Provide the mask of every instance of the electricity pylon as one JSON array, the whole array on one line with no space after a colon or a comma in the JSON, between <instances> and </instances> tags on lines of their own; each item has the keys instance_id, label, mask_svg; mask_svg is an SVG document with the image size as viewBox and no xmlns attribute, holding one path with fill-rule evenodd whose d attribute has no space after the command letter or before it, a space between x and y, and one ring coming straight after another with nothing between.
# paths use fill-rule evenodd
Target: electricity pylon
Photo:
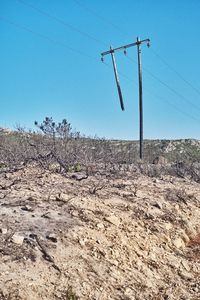
<instances>
[{"instance_id":1,"label":"electricity pylon","mask_svg":"<svg viewBox=\"0 0 200 300\"><path fill-rule=\"evenodd\" d=\"M137 36L137 41L134 43L129 44L118 47L113 49L111 46L109 51L101 53L102 58L102 62L105 55L111 54L115 77L119 96L120 101L121 109L124 110L124 106L122 94L120 86L119 81L116 64L115 61L114 53L117 51L123 50L126 55L126 49L130 47L137 46L138 66L138 70L139 90L139 127L140 151L140 159L143 159L143 102L142 81L142 75L141 54L141 44L146 43L149 48L150 44L150 39L140 40L139 36L138 38Z\"/></svg>"}]
</instances>

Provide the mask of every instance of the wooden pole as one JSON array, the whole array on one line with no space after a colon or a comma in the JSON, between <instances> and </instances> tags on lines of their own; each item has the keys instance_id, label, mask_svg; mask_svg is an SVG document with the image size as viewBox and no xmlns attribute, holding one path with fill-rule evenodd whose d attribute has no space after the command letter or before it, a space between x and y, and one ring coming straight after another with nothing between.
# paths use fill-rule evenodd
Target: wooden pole
<instances>
[{"instance_id":1,"label":"wooden pole","mask_svg":"<svg viewBox=\"0 0 200 300\"><path fill-rule=\"evenodd\" d=\"M112 51L112 47L110 47L111 54L112 60L114 71L116 82L117 87L120 101L120 105L123 112L124 110L124 106L122 94L120 86L119 81L117 70L116 64L115 62L114 51Z\"/></svg>"},{"instance_id":2,"label":"wooden pole","mask_svg":"<svg viewBox=\"0 0 200 300\"><path fill-rule=\"evenodd\" d=\"M140 147L139 152L140 150L140 158L142 161L143 157L143 102L142 85L142 75L141 58L141 49L140 45L141 45L139 36L138 38L137 36L137 45L138 63L138 70L139 88L139 133Z\"/></svg>"}]
</instances>

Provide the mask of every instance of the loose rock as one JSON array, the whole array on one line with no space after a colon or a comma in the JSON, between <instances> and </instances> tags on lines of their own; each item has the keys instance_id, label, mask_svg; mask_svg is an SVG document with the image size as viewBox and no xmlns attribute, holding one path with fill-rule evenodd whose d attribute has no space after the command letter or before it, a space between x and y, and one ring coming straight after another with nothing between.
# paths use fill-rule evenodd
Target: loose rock
<instances>
[{"instance_id":1,"label":"loose rock","mask_svg":"<svg viewBox=\"0 0 200 300\"><path fill-rule=\"evenodd\" d=\"M184 241L180 238L177 238L177 239L173 241L173 245L177 248L180 249L178 248L183 248L185 245Z\"/></svg>"},{"instance_id":2,"label":"loose rock","mask_svg":"<svg viewBox=\"0 0 200 300\"><path fill-rule=\"evenodd\" d=\"M54 233L50 233L46 235L46 237L49 241L50 240L55 243L57 242L57 238L55 234Z\"/></svg>"},{"instance_id":3,"label":"loose rock","mask_svg":"<svg viewBox=\"0 0 200 300\"><path fill-rule=\"evenodd\" d=\"M0 231L2 234L7 234L7 228L1 228Z\"/></svg>"},{"instance_id":4,"label":"loose rock","mask_svg":"<svg viewBox=\"0 0 200 300\"><path fill-rule=\"evenodd\" d=\"M104 229L105 227L103 223L99 223L96 225L98 229Z\"/></svg>"},{"instance_id":5,"label":"loose rock","mask_svg":"<svg viewBox=\"0 0 200 300\"><path fill-rule=\"evenodd\" d=\"M118 227L120 225L120 221L119 218L114 215L112 215L110 216L105 218L105 220L114 225Z\"/></svg>"},{"instance_id":6,"label":"loose rock","mask_svg":"<svg viewBox=\"0 0 200 300\"><path fill-rule=\"evenodd\" d=\"M19 245L22 245L24 240L24 236L16 234L15 233L12 237L12 242Z\"/></svg>"}]
</instances>

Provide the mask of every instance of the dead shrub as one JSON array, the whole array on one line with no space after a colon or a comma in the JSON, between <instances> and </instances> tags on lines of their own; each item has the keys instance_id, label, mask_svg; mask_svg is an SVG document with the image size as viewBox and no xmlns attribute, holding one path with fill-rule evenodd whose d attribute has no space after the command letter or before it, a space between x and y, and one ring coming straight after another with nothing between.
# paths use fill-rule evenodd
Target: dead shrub
<instances>
[{"instance_id":1,"label":"dead shrub","mask_svg":"<svg viewBox=\"0 0 200 300\"><path fill-rule=\"evenodd\" d=\"M182 203L187 204L188 201L192 199L191 198L186 192L184 189L168 189L165 195L165 199L172 202Z\"/></svg>"}]
</instances>

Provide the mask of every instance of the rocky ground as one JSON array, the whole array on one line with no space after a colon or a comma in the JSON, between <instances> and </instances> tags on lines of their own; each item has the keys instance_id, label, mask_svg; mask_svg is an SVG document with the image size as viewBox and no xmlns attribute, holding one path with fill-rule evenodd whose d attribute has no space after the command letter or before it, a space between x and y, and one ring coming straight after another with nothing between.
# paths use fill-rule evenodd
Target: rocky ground
<instances>
[{"instance_id":1,"label":"rocky ground","mask_svg":"<svg viewBox=\"0 0 200 300\"><path fill-rule=\"evenodd\" d=\"M41 170L35 167L30 167L13 173L0 173L0 182L0 299L54 299L129 300L151 299L156 300L196 300L200 298L200 185L187 179L166 176L159 179L142 176L137 171L116 176L96 175L81 180L81 174L67 177Z\"/></svg>"}]
</instances>

